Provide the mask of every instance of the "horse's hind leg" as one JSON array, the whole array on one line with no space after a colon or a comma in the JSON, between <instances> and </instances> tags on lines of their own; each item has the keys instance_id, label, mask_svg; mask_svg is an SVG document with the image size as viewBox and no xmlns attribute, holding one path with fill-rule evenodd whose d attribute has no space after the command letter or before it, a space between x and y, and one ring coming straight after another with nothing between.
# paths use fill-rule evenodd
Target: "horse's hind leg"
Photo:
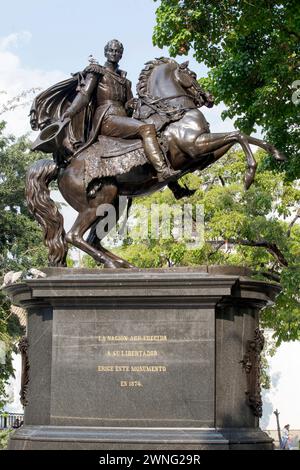
<instances>
[{"instance_id":1,"label":"horse's hind leg","mask_svg":"<svg viewBox=\"0 0 300 470\"><path fill-rule=\"evenodd\" d=\"M91 231L89 236L87 240L87 242L91 244L90 245L98 250L102 253L116 265L115 267L124 268L135 268L135 266L130 263L122 258L112 253L102 246L101 241L97 236L96 231L96 226L93 228L92 226Z\"/></svg>"},{"instance_id":2,"label":"horse's hind leg","mask_svg":"<svg viewBox=\"0 0 300 470\"><path fill-rule=\"evenodd\" d=\"M98 250L82 238L86 232L96 221L98 217L97 214L97 209L100 204L112 204L116 197L117 193L117 186L111 185L104 185L101 191L97 193L96 197L87 201L87 206L79 213L77 218L71 229L66 236L67 241L85 252L94 258L99 263L111 268L121 267L117 262L113 261L109 255L102 250Z\"/></svg>"},{"instance_id":3,"label":"horse's hind leg","mask_svg":"<svg viewBox=\"0 0 300 470\"><path fill-rule=\"evenodd\" d=\"M91 228L90 233L86 241L94 248L98 250L107 256L113 263L117 263L118 267L123 268L135 268L135 266L130 263L122 258L114 254L103 247L101 243L101 239L97 235L96 230L98 219ZM118 200L116 199L114 203L114 207L116 208L116 223L121 215L119 209ZM128 206L127 209L127 213L126 218L128 215Z\"/></svg>"}]
</instances>

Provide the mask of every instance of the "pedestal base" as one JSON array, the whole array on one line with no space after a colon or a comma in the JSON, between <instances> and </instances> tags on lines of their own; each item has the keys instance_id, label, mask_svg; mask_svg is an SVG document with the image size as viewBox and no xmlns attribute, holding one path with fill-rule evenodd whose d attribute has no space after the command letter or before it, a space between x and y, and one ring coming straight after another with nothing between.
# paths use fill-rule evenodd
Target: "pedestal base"
<instances>
[{"instance_id":1,"label":"pedestal base","mask_svg":"<svg viewBox=\"0 0 300 470\"><path fill-rule=\"evenodd\" d=\"M257 427L261 404L259 380L259 354L263 340L258 328L258 317L260 309L274 298L279 288L247 278L243 270L232 267L222 268L200 267L196 269L144 270L112 270L46 269L47 277L12 286L7 289L14 303L26 308L28 312L28 357L24 370L29 377L23 377L23 399L28 401L25 411L25 425L12 436L9 449L144 449L154 450L249 449L272 449L272 440Z\"/></svg>"},{"instance_id":2,"label":"pedestal base","mask_svg":"<svg viewBox=\"0 0 300 470\"><path fill-rule=\"evenodd\" d=\"M224 450L232 449L239 450L252 449L273 450L273 440L259 429L240 429L228 430L176 428L122 428L47 426L25 426L14 433L10 440L9 449L14 450L119 450Z\"/></svg>"}]
</instances>

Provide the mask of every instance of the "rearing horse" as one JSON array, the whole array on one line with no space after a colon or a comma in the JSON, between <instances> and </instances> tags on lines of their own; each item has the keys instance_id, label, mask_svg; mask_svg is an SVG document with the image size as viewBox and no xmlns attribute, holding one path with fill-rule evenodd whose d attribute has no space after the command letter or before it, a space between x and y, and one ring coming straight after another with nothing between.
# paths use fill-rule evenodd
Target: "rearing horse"
<instances>
[{"instance_id":1,"label":"rearing horse","mask_svg":"<svg viewBox=\"0 0 300 470\"><path fill-rule=\"evenodd\" d=\"M99 137L99 141L79 149L67 165L58 165L55 161L42 159L36 162L30 167L27 174L26 195L29 209L44 229L44 240L49 252L49 265L64 267L69 243L84 251L105 267L116 268L133 267L130 263L115 255L104 248L96 234L96 226L100 219L96 209L103 204L110 204L118 208L118 195L124 195L130 198L145 195L160 189L169 182L158 183L154 170L147 160L142 149L137 146L133 149L103 158L103 142ZM238 131L226 133L211 133L207 122L199 107L205 105L210 108L213 104L213 98L201 89L193 72L189 70L187 62L180 65L172 59L161 58L146 63L140 75L137 87L138 99L134 117L156 126L167 159L173 168L181 170L179 177L197 169L202 170L222 157L234 144L239 143L245 154L247 165L244 188L248 189L254 179L256 164L250 144L259 146L274 156L278 161L286 158L272 145L262 140L248 136ZM64 199L79 213L70 231L66 235L63 226L63 218L54 203L50 198L49 183L56 179ZM90 234L86 240L82 237L90 229ZM132 142L127 140L125 146Z\"/></svg>"}]
</instances>

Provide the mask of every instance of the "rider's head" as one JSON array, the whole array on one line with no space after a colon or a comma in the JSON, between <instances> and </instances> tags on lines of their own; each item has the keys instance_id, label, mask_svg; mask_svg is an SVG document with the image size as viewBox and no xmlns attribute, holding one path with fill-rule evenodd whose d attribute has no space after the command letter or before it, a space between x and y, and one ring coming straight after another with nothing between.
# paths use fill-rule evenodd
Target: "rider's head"
<instances>
[{"instance_id":1,"label":"rider's head","mask_svg":"<svg viewBox=\"0 0 300 470\"><path fill-rule=\"evenodd\" d=\"M113 39L107 43L104 49L104 53L106 58L107 58L108 62L115 63L117 64L121 59L122 57L124 48L121 42L115 39Z\"/></svg>"}]
</instances>

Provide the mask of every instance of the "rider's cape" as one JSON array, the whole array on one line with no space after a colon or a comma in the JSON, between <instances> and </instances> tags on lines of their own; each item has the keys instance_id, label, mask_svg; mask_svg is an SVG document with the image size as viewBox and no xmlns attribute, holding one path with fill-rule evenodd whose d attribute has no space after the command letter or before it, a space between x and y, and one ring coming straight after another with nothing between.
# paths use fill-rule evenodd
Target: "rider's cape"
<instances>
[{"instance_id":1,"label":"rider's cape","mask_svg":"<svg viewBox=\"0 0 300 470\"><path fill-rule=\"evenodd\" d=\"M78 72L69 79L60 82L50 87L35 97L30 112L30 122L33 130L41 130L54 123L60 121L64 113L71 104L82 86L84 86L85 80L85 72ZM93 134L96 132L92 130L93 118L95 107L95 100L93 96L87 106L73 117L69 125L64 128L64 148L54 149L58 151L66 150L68 154L73 154L77 150L93 139Z\"/></svg>"}]
</instances>

